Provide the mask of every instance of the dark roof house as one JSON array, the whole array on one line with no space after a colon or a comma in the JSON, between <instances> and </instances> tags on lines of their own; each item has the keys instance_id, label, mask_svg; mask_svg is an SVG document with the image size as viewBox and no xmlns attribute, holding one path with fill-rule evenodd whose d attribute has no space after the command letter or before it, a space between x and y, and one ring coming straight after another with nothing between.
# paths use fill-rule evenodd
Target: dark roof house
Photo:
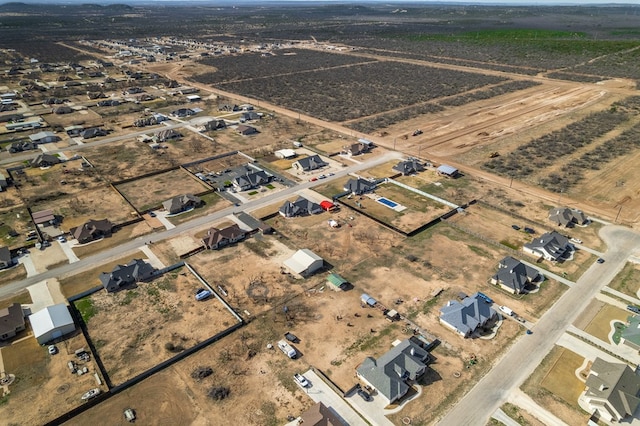
<instances>
[{"instance_id":1,"label":"dark roof house","mask_svg":"<svg viewBox=\"0 0 640 426\"><path fill-rule=\"evenodd\" d=\"M249 135L253 134L258 133L257 129L251 126L243 125L238 125L236 129L237 133L241 134L242 135Z\"/></svg>"},{"instance_id":2,"label":"dark roof house","mask_svg":"<svg viewBox=\"0 0 640 426\"><path fill-rule=\"evenodd\" d=\"M13 265L13 260L11 254L11 253L8 247L0 247L0 269L4 269L9 267Z\"/></svg>"},{"instance_id":3,"label":"dark roof house","mask_svg":"<svg viewBox=\"0 0 640 426\"><path fill-rule=\"evenodd\" d=\"M163 202L163 206L169 214L176 214L199 206L202 204L202 200L198 197L190 194L184 194L176 196L169 200Z\"/></svg>"},{"instance_id":4,"label":"dark roof house","mask_svg":"<svg viewBox=\"0 0 640 426\"><path fill-rule=\"evenodd\" d=\"M247 232L236 224L220 229L214 227L214 228L209 229L206 235L202 240L204 245L207 249L218 249L227 245L240 241L246 237Z\"/></svg>"},{"instance_id":5,"label":"dark roof house","mask_svg":"<svg viewBox=\"0 0 640 426\"><path fill-rule=\"evenodd\" d=\"M319 155L316 154L311 156L302 158L299 159L292 164L293 168L304 171L309 171L318 169L328 165L327 163L323 161Z\"/></svg>"},{"instance_id":6,"label":"dark roof house","mask_svg":"<svg viewBox=\"0 0 640 426\"><path fill-rule=\"evenodd\" d=\"M101 273L99 278L107 292L114 292L119 290L124 287L129 286L135 283L143 281L153 277L155 270L151 265L139 259L134 259L125 265L118 265L113 269L111 273Z\"/></svg>"},{"instance_id":7,"label":"dark roof house","mask_svg":"<svg viewBox=\"0 0 640 426\"><path fill-rule=\"evenodd\" d=\"M108 219L96 220L91 219L82 225L71 229L71 233L80 244L84 244L101 238L111 236L114 225Z\"/></svg>"},{"instance_id":8,"label":"dark roof house","mask_svg":"<svg viewBox=\"0 0 640 426\"><path fill-rule=\"evenodd\" d=\"M406 339L381 356L377 360L368 356L357 369L357 374L363 381L377 390L379 395L384 397L389 404L395 402L407 393L411 383L420 378L426 371L429 360L429 353L425 350L412 339Z\"/></svg>"},{"instance_id":9,"label":"dark roof house","mask_svg":"<svg viewBox=\"0 0 640 426\"><path fill-rule=\"evenodd\" d=\"M84 139L90 139L92 138L105 136L109 133L107 131L101 128L97 127L95 127L91 128L85 129L80 132L80 136Z\"/></svg>"},{"instance_id":10,"label":"dark roof house","mask_svg":"<svg viewBox=\"0 0 640 426\"><path fill-rule=\"evenodd\" d=\"M360 195L365 193L374 191L376 187L376 183L362 178L355 179L351 179L344 185L344 190L349 192L355 195Z\"/></svg>"},{"instance_id":11,"label":"dark roof house","mask_svg":"<svg viewBox=\"0 0 640 426\"><path fill-rule=\"evenodd\" d=\"M279 210L280 215L287 218L299 216L304 216L308 215L321 213L323 210L320 205L305 198L301 196L293 202L287 201L283 204Z\"/></svg>"},{"instance_id":12,"label":"dark roof house","mask_svg":"<svg viewBox=\"0 0 640 426\"><path fill-rule=\"evenodd\" d=\"M569 240L564 236L554 231L546 233L535 239L530 243L524 244L523 249L526 252L537 256L541 256L545 259L551 261L557 261L561 259L573 250L572 246L569 244Z\"/></svg>"},{"instance_id":13,"label":"dark roof house","mask_svg":"<svg viewBox=\"0 0 640 426\"><path fill-rule=\"evenodd\" d=\"M13 337L21 331L25 330L25 325L24 314L20 303L14 303L10 306L0 310L0 340L3 341L7 340Z\"/></svg>"},{"instance_id":14,"label":"dark roof house","mask_svg":"<svg viewBox=\"0 0 640 426\"><path fill-rule=\"evenodd\" d=\"M468 337L480 328L485 327L497 318L497 313L477 292L475 294L462 300L461 302L450 300L445 307L440 308L440 322L463 337Z\"/></svg>"},{"instance_id":15,"label":"dark roof house","mask_svg":"<svg viewBox=\"0 0 640 426\"><path fill-rule=\"evenodd\" d=\"M31 167L49 167L62 162L57 156L49 154L39 154L35 159L31 160Z\"/></svg>"},{"instance_id":16,"label":"dark roof house","mask_svg":"<svg viewBox=\"0 0 640 426\"><path fill-rule=\"evenodd\" d=\"M233 179L233 185L241 191L255 188L261 185L271 182L272 176L268 174L263 170L258 171L248 172L244 175L239 176Z\"/></svg>"},{"instance_id":17,"label":"dark roof house","mask_svg":"<svg viewBox=\"0 0 640 426\"><path fill-rule=\"evenodd\" d=\"M619 363L611 363L597 357L591 366L591 370L586 382L585 394L581 397L591 411L598 413L600 418L608 422L620 422L633 415L640 405L640 377L627 364Z\"/></svg>"},{"instance_id":18,"label":"dark roof house","mask_svg":"<svg viewBox=\"0 0 640 426\"><path fill-rule=\"evenodd\" d=\"M402 161L395 165L392 169L405 175L410 175L425 170L424 166L418 159L414 158L409 158L406 160Z\"/></svg>"},{"instance_id":19,"label":"dark roof house","mask_svg":"<svg viewBox=\"0 0 640 426\"><path fill-rule=\"evenodd\" d=\"M549 211L549 219L554 223L559 226L570 227L577 225L582 226L587 225L589 221L586 215L580 210L565 207L563 208L554 208Z\"/></svg>"},{"instance_id":20,"label":"dark roof house","mask_svg":"<svg viewBox=\"0 0 640 426\"><path fill-rule=\"evenodd\" d=\"M527 286L541 278L541 275L537 269L533 268L512 257L508 256L500 261L497 273L491 279L492 284L500 285L504 289L514 294L521 294L526 292Z\"/></svg>"}]
</instances>

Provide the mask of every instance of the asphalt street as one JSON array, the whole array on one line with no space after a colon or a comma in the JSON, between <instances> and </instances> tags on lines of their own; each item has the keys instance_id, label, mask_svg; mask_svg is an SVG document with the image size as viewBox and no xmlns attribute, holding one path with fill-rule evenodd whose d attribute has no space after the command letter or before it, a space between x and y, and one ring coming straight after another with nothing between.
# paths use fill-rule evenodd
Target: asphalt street
<instances>
[{"instance_id":1,"label":"asphalt street","mask_svg":"<svg viewBox=\"0 0 640 426\"><path fill-rule=\"evenodd\" d=\"M439 424L447 426L452 425L486 425L491 416L525 380L536 368L569 326L587 306L600 289L609 283L624 266L628 258L640 249L640 234L621 226L605 226L599 231L609 250L603 256L606 262L602 264L594 263L582 276L542 317L536 324L531 335L524 335L517 341L513 345L484 377L440 420Z\"/></svg>"},{"instance_id":2,"label":"asphalt street","mask_svg":"<svg viewBox=\"0 0 640 426\"><path fill-rule=\"evenodd\" d=\"M278 192L270 193L262 198L250 201L238 207L232 206L178 225L174 228L146 235L135 239L73 263L63 265L40 274L32 276L20 281L16 281L0 287L0 298L12 295L35 283L48 278L59 278L72 275L126 255L131 252L136 251L146 242L156 242L178 236L188 232L209 226L228 215L237 212L254 210L285 199L301 190L314 187L329 181L343 177L348 174L379 165L392 160L402 158L402 154L395 152L388 152L367 162L346 167L325 179L312 182L303 182L295 186L286 188Z\"/></svg>"}]
</instances>

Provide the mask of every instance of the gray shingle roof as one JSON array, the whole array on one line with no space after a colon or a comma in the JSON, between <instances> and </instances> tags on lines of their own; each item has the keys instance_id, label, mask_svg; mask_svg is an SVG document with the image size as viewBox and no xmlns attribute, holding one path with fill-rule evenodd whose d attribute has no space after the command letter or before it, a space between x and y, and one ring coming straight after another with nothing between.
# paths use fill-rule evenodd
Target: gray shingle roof
<instances>
[{"instance_id":1,"label":"gray shingle roof","mask_svg":"<svg viewBox=\"0 0 640 426\"><path fill-rule=\"evenodd\" d=\"M527 284L535 280L539 276L539 272L535 269L510 256L508 256L500 261L498 272L492 277L495 281L512 289L517 293L524 291Z\"/></svg>"},{"instance_id":2,"label":"gray shingle roof","mask_svg":"<svg viewBox=\"0 0 640 426\"><path fill-rule=\"evenodd\" d=\"M640 378L627 364L617 363L609 363L597 357L591 368L591 372L586 381L586 385L587 389L585 395L586 399L606 400L617 413L615 415L621 418L632 415L640 404L640 400L638 396L640 393Z\"/></svg>"},{"instance_id":3,"label":"gray shingle roof","mask_svg":"<svg viewBox=\"0 0 640 426\"><path fill-rule=\"evenodd\" d=\"M464 299L460 302L456 301L449 301L448 304L440 309L440 320L448 324L466 336L470 335L478 328L497 316L497 312L476 293L471 296Z\"/></svg>"}]
</instances>

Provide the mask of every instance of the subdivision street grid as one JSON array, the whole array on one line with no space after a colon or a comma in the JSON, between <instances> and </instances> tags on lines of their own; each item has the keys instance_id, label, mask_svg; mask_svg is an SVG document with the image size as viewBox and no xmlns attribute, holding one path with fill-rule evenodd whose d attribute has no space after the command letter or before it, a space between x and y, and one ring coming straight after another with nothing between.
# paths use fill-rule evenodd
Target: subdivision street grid
<instances>
[{"instance_id":1,"label":"subdivision street grid","mask_svg":"<svg viewBox=\"0 0 640 426\"><path fill-rule=\"evenodd\" d=\"M579 276L569 279L559 273L553 273L527 261L522 262L539 270L567 290L537 320L525 323L527 334L522 333L497 359L491 361L490 370L454 405L448 408L438 422L442 425L485 425L491 417L507 425L516 424L505 412L503 404L509 402L525 410L546 424L564 424L559 418L518 389L536 369L554 346L568 347L590 359L598 356L613 361L623 359L634 366L640 360L636 352L620 350L616 357L600 351L597 346L613 347L575 327L573 323L594 299L603 300L611 305L624 309L627 301L636 304L639 300L607 287L628 262L634 262L640 254L640 233L628 228L605 222L598 232L607 249L594 249L581 244L577 247L587 255L600 257L601 262L594 259ZM394 141L394 150L341 168L320 180L298 182L255 199L228 196L239 203L174 225L163 216L157 218L167 229L135 238L87 257L78 258L67 243L60 243L60 248L70 261L41 273L36 272L30 258L24 263L28 277L0 286L0 298L11 296L34 284L53 278L65 278L133 253L141 251L159 268L165 266L154 253L152 244L162 242L178 236L203 230L235 213L256 211L283 201L308 189L337 182L349 175L356 176L361 172L407 156L396 150ZM370 413L365 409L372 406L354 396L341 395L319 377L312 369L305 373L313 385L304 391L313 401L322 402L336 411L350 424L370 424L383 426L392 423L380 410ZM122 141L148 132L141 131L50 152L72 151ZM354 132L337 124L303 116L302 120L353 136ZM195 131L188 121L177 124L164 123L166 129L186 127ZM0 160L0 164L29 159L34 155L21 155L5 160ZM273 105L274 110L300 119L300 114ZM208 89L199 84L201 89L220 94L224 92ZM422 386L419 391L429 393L429 386ZM374 403L380 405L382 400L376 397ZM458 205L447 202L454 210ZM375 137L361 135L376 141ZM431 198L440 198L422 193Z\"/></svg>"}]
</instances>

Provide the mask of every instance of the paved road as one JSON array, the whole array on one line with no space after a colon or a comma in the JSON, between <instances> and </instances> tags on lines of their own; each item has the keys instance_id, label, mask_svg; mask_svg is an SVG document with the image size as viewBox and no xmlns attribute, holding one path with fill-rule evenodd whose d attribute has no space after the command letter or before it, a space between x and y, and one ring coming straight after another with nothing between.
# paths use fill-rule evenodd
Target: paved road
<instances>
[{"instance_id":1,"label":"paved road","mask_svg":"<svg viewBox=\"0 0 640 426\"><path fill-rule=\"evenodd\" d=\"M546 312L533 329L533 334L522 336L464 398L440 421L440 425L485 425L491 416L525 380L535 369L568 327L588 305L590 301L600 290L603 286L607 285L624 266L629 256L635 253L640 247L640 235L626 228L615 226L604 226L599 233L609 248L604 257L607 261L603 264L594 263L572 287Z\"/></svg>"},{"instance_id":2,"label":"paved road","mask_svg":"<svg viewBox=\"0 0 640 426\"><path fill-rule=\"evenodd\" d=\"M379 165L392 160L401 158L402 154L395 152L388 152L363 164L355 164L337 171L334 175L320 181L308 182L303 182L296 186L286 188L278 192L271 193L259 199L249 201L240 207L231 206L203 217L199 217L170 229L140 237L71 264L67 264L45 272L0 287L0 298L14 294L39 281L49 278L58 278L71 275L121 257L138 250L141 245L148 241L156 242L181 235L187 232L200 229L235 212L254 210L285 199L298 191L320 185L326 182L343 177L348 174Z\"/></svg>"}]
</instances>

